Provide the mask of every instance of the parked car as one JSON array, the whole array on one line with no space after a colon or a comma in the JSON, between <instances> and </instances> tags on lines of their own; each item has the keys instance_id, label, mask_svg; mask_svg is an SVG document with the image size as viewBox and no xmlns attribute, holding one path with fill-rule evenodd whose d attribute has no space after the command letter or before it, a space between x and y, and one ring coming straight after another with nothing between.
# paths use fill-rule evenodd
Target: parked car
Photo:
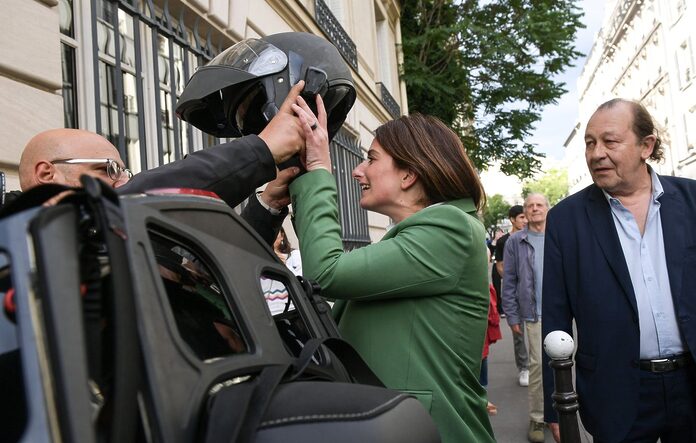
<instances>
[{"instance_id":1,"label":"parked car","mask_svg":"<svg viewBox=\"0 0 696 443\"><path fill-rule=\"evenodd\" d=\"M440 440L432 420L416 398L384 388L351 347L340 340L327 305L315 284L296 278L275 256L271 248L232 210L215 197L186 192L176 194L117 196L97 181L86 179L84 188L51 207L37 206L37 195L24 195L4 210L0 220L0 292L3 297L3 311L0 315L0 391L5 412L0 417L4 441L41 442L190 442L199 441L280 442L435 442ZM269 290L287 293L284 311L272 315L268 305Z\"/></svg>"}]
</instances>

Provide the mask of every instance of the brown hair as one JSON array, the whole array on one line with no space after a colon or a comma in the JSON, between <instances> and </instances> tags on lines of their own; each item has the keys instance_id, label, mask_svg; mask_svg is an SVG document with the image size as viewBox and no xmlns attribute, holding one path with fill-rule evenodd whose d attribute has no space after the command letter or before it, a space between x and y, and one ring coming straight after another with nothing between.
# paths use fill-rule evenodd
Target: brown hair
<instances>
[{"instance_id":1,"label":"brown hair","mask_svg":"<svg viewBox=\"0 0 696 443\"><path fill-rule=\"evenodd\" d=\"M434 117L415 113L409 116L404 116L386 123L377 128L375 138L384 150L391 156L398 167L411 170L417 174L423 186L429 204L463 198L472 198L478 210L485 205L485 193L477 173L458 136L440 120Z\"/></svg>"},{"instance_id":2,"label":"brown hair","mask_svg":"<svg viewBox=\"0 0 696 443\"><path fill-rule=\"evenodd\" d=\"M290 254L293 248L285 233L284 228L281 227L279 232L282 236L281 241L279 245L279 251L282 253L286 254Z\"/></svg>"},{"instance_id":3,"label":"brown hair","mask_svg":"<svg viewBox=\"0 0 696 443\"><path fill-rule=\"evenodd\" d=\"M664 160L664 149L656 126L652 117L645 107L639 102L631 100L619 98L615 98L600 105L596 111L614 108L618 104L623 103L629 106L632 112L633 119L632 126L632 131L638 138L641 142L646 137L653 134L656 138L653 150L649 158L658 162Z\"/></svg>"}]
</instances>

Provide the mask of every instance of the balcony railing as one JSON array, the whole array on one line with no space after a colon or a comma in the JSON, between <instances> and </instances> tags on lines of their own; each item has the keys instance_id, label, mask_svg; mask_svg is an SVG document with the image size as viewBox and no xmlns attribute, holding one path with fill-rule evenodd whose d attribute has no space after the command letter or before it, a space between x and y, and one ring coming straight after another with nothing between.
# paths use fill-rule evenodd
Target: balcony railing
<instances>
[{"instance_id":1,"label":"balcony railing","mask_svg":"<svg viewBox=\"0 0 696 443\"><path fill-rule=\"evenodd\" d=\"M379 88L382 103L393 118L396 119L401 116L400 106L389 92L383 83L379 82L377 84Z\"/></svg>"},{"instance_id":2,"label":"balcony railing","mask_svg":"<svg viewBox=\"0 0 696 443\"><path fill-rule=\"evenodd\" d=\"M315 0L316 21L319 26L324 32L328 38L338 49L347 62L357 71L358 66L356 45L349 36L323 0Z\"/></svg>"},{"instance_id":3,"label":"balcony railing","mask_svg":"<svg viewBox=\"0 0 696 443\"><path fill-rule=\"evenodd\" d=\"M616 46L623 36L627 29L629 24L633 17L644 3L640 0L619 0L616 4L611 21L604 35L606 44L604 50L606 56L611 57L616 49Z\"/></svg>"}]
</instances>

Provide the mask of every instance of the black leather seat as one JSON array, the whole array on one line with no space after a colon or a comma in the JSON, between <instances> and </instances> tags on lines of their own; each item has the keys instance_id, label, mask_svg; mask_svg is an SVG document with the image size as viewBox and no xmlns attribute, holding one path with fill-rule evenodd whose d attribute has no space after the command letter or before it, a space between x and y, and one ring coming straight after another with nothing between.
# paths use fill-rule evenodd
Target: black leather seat
<instances>
[{"instance_id":1,"label":"black leather seat","mask_svg":"<svg viewBox=\"0 0 696 443\"><path fill-rule=\"evenodd\" d=\"M255 443L298 443L317 442L350 443L356 442L367 443L433 443L440 442L438 431L429 415L417 399L396 391L365 385L330 382L293 382L278 387L257 431Z\"/></svg>"}]
</instances>

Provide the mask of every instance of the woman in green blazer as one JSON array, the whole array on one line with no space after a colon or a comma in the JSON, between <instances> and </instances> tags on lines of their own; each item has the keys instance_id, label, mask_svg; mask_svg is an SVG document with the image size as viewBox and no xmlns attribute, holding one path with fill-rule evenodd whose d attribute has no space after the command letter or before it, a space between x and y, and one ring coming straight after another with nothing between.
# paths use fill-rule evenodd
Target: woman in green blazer
<instances>
[{"instance_id":1,"label":"woman in green blazer","mask_svg":"<svg viewBox=\"0 0 696 443\"><path fill-rule=\"evenodd\" d=\"M293 107L304 127L307 146L305 156L306 173L291 184L295 229L300 242L304 276L320 282L323 295L337 300L334 310L338 312L338 325L343 338L352 344L387 387L414 395L429 410L439 429L443 442L488 442L494 440L486 409L485 392L478 381L488 310L488 290L485 231L475 213L485 199L480 181L456 134L435 118L419 115L401 117L378 128L366 160L354 169L353 175L361 187L361 207L389 216L395 223L380 242L349 252L343 252L335 181L332 175L324 106L317 97L318 120L300 97Z\"/></svg>"}]
</instances>

